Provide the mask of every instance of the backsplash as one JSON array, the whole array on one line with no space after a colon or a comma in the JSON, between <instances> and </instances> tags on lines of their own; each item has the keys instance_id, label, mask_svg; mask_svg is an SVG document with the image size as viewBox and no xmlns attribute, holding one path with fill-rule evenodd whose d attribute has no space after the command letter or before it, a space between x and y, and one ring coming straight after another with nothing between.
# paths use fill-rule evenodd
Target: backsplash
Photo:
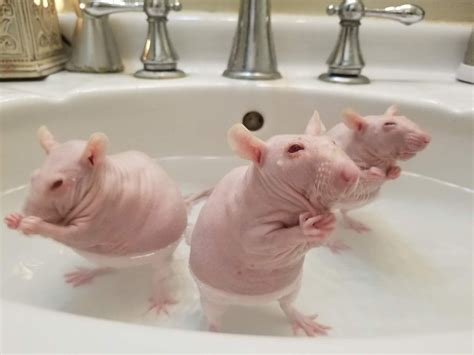
<instances>
[{"instance_id":1,"label":"backsplash","mask_svg":"<svg viewBox=\"0 0 474 355\"><path fill-rule=\"evenodd\" d=\"M463 22L472 22L472 15L474 12L474 6L471 0L389 0L366 0L364 2L367 7L383 7L408 3L412 3L422 6L426 11L426 19L430 21ZM339 0L273 0L272 3L274 13L303 14L324 14L327 6L332 3L339 3ZM217 12L226 11L237 11L238 7L238 0L181 0L184 9L191 10ZM58 10L63 11L72 11L72 3L78 0L56 0Z\"/></svg>"}]
</instances>

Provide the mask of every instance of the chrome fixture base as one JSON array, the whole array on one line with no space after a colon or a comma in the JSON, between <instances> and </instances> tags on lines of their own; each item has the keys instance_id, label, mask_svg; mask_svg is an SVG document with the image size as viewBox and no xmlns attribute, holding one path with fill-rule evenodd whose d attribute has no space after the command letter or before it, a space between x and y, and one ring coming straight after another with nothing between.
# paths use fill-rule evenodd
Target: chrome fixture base
<instances>
[{"instance_id":1,"label":"chrome fixture base","mask_svg":"<svg viewBox=\"0 0 474 355\"><path fill-rule=\"evenodd\" d=\"M355 85L366 84L370 83L370 81L367 77L363 75L353 76L345 76L326 73L322 73L318 78L323 81L330 83L335 83L344 84Z\"/></svg>"},{"instance_id":2,"label":"chrome fixture base","mask_svg":"<svg viewBox=\"0 0 474 355\"><path fill-rule=\"evenodd\" d=\"M277 69L277 64L271 27L271 5L270 0L241 0L237 28L234 36L232 48L228 63L227 69L224 71L223 76L234 79L253 80L269 80L282 78Z\"/></svg>"},{"instance_id":3,"label":"chrome fixture base","mask_svg":"<svg viewBox=\"0 0 474 355\"><path fill-rule=\"evenodd\" d=\"M258 72L244 71L245 72L237 71L232 71L227 69L223 72L223 76L229 78L233 79L248 80L274 80L282 78L281 74L277 71L266 73L262 72Z\"/></svg>"},{"instance_id":4,"label":"chrome fixture base","mask_svg":"<svg viewBox=\"0 0 474 355\"><path fill-rule=\"evenodd\" d=\"M184 72L178 69L174 70L166 71L153 71L142 69L143 70L138 70L134 75L135 77L145 79L175 79L185 77L186 75Z\"/></svg>"},{"instance_id":5,"label":"chrome fixture base","mask_svg":"<svg viewBox=\"0 0 474 355\"><path fill-rule=\"evenodd\" d=\"M319 76L319 79L328 82L334 82L346 84L366 84L370 82L369 79L359 74L365 65L360 47L359 38L359 28L361 23L361 19L366 16L390 19L398 21L406 25L410 25L420 21L424 18L425 12L421 7L409 4L388 7L384 9L367 9L361 0L342 0L339 6L333 5L329 5L327 9L327 15L338 15L340 19L340 25L341 27L337 43L327 61L329 68L327 73Z\"/></svg>"},{"instance_id":6,"label":"chrome fixture base","mask_svg":"<svg viewBox=\"0 0 474 355\"><path fill-rule=\"evenodd\" d=\"M122 12L146 12L148 24L148 31L143 52L141 59L144 64L144 69L136 73L135 77L160 79L167 78L176 78L183 77L184 73L177 69L177 63L178 57L172 45L167 28L167 16L170 11L181 11L181 5L178 0L80 0L77 12L78 18L75 29L71 59L66 65L66 70L73 71L99 73L108 73L119 72L123 70L123 66L118 47L108 20L109 15ZM150 74L143 73L148 70Z\"/></svg>"}]
</instances>

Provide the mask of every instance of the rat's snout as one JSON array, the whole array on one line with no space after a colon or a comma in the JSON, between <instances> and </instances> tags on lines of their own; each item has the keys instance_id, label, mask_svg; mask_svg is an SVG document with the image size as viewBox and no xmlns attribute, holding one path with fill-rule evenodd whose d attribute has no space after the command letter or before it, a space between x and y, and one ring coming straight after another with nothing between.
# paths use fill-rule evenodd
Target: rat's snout
<instances>
[{"instance_id":1,"label":"rat's snout","mask_svg":"<svg viewBox=\"0 0 474 355\"><path fill-rule=\"evenodd\" d=\"M406 140L408 151L411 153L415 153L420 151L424 149L431 141L431 136L430 134L425 132L419 131L420 132L413 133L408 135Z\"/></svg>"},{"instance_id":2,"label":"rat's snout","mask_svg":"<svg viewBox=\"0 0 474 355\"><path fill-rule=\"evenodd\" d=\"M429 144L431 141L431 135L427 133L424 133L424 136L422 137L423 141L425 144L425 146Z\"/></svg>"},{"instance_id":3,"label":"rat's snout","mask_svg":"<svg viewBox=\"0 0 474 355\"><path fill-rule=\"evenodd\" d=\"M36 169L36 171L35 169L31 176L31 181L33 182L38 180L40 173L40 169Z\"/></svg>"}]
</instances>

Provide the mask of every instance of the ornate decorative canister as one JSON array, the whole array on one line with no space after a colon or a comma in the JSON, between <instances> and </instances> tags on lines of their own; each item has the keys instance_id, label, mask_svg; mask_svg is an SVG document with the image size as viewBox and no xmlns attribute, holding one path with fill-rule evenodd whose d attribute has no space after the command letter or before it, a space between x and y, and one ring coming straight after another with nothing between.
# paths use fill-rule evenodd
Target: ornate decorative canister
<instances>
[{"instance_id":1,"label":"ornate decorative canister","mask_svg":"<svg viewBox=\"0 0 474 355\"><path fill-rule=\"evenodd\" d=\"M46 76L62 69L67 59L63 45L54 0L0 0L0 79L25 78L37 78Z\"/></svg>"}]
</instances>

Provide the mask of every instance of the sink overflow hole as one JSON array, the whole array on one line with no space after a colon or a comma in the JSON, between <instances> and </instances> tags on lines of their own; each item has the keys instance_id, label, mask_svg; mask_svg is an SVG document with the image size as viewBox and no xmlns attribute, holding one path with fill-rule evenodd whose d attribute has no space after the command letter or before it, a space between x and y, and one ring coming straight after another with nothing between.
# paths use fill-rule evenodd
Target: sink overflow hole
<instances>
[{"instance_id":1,"label":"sink overflow hole","mask_svg":"<svg viewBox=\"0 0 474 355\"><path fill-rule=\"evenodd\" d=\"M256 131L263 127L264 121L264 117L259 112L255 111L250 111L243 116L242 122L245 127L251 131Z\"/></svg>"}]
</instances>

